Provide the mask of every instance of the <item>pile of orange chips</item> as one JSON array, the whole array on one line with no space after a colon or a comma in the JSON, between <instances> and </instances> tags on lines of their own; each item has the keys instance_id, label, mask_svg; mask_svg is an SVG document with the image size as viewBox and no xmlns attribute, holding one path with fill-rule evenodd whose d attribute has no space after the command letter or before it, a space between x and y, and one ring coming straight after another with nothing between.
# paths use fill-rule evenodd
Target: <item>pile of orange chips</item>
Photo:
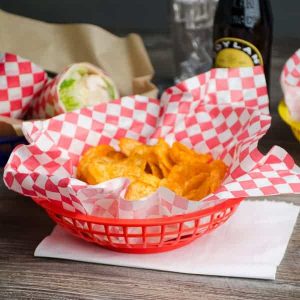
<instances>
[{"instance_id":1,"label":"pile of orange chips","mask_svg":"<svg viewBox=\"0 0 300 300\"><path fill-rule=\"evenodd\" d=\"M213 160L211 154L202 154L195 151L178 142L174 142L171 148L163 139L159 139L156 145L150 146L129 138L122 138L119 142L120 151L117 151L112 147L108 145L100 145L89 149L80 159L77 170L77 177L89 184L96 184L116 178L121 177L125 177L131 179L125 197L127 200L137 200L147 196L153 193L161 186L166 187L173 191L178 195L191 200L199 200L218 189L227 171L227 166L220 160Z\"/></svg>"}]
</instances>

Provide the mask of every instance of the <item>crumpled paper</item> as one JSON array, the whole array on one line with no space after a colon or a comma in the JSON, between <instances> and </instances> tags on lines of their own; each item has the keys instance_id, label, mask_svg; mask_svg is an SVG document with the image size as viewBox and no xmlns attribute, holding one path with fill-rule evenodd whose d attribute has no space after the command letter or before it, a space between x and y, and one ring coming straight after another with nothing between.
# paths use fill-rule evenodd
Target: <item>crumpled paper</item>
<instances>
[{"instance_id":1,"label":"crumpled paper","mask_svg":"<svg viewBox=\"0 0 300 300\"><path fill-rule=\"evenodd\" d=\"M23 132L30 144L18 146L13 152L4 170L4 180L9 189L31 197L38 203L45 201L52 205L69 211L98 216L114 218L150 218L183 214L212 206L230 199L275 195L285 193L300 193L300 169L286 151L279 147L274 146L266 156L262 155L257 148L258 141L268 130L271 120L268 108L268 97L264 73L261 67L233 69L216 69L189 79L166 90L160 101L143 96L123 97L117 100L57 116L44 121L27 122L23 124ZM130 137L146 143L153 144L162 136L170 145L176 140L201 152L211 152L214 158L223 160L229 167L229 175L218 190L201 201L190 201L161 186L154 194L138 201L128 201L123 198L129 182L127 178L118 178L96 185L89 185L76 178L76 168L80 155L90 147L100 144L109 144L118 149L118 140L123 137Z\"/></svg>"},{"instance_id":2,"label":"crumpled paper","mask_svg":"<svg viewBox=\"0 0 300 300\"><path fill-rule=\"evenodd\" d=\"M283 70L281 74L281 86L284 93L284 99L287 106L292 119L296 121L300 122L300 49L298 49L288 60L284 66Z\"/></svg>"},{"instance_id":3,"label":"crumpled paper","mask_svg":"<svg viewBox=\"0 0 300 300\"><path fill-rule=\"evenodd\" d=\"M14 54L8 53L0 53L0 116L5 117L11 117L17 119L23 118L29 108L34 97L37 96L43 87L47 80L47 74L41 68L30 61Z\"/></svg>"}]
</instances>

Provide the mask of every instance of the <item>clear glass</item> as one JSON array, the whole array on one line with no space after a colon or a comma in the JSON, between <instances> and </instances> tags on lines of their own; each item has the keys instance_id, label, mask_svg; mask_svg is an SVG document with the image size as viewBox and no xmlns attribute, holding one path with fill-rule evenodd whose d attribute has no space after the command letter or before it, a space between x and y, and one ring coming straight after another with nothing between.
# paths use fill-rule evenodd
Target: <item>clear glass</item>
<instances>
[{"instance_id":1,"label":"clear glass","mask_svg":"<svg viewBox=\"0 0 300 300\"><path fill-rule=\"evenodd\" d=\"M188 78L206 71L212 67L213 45L212 39L213 21L216 7L218 0L172 0L172 29L173 44L175 63L175 80L176 82L184 80Z\"/></svg>"}]
</instances>

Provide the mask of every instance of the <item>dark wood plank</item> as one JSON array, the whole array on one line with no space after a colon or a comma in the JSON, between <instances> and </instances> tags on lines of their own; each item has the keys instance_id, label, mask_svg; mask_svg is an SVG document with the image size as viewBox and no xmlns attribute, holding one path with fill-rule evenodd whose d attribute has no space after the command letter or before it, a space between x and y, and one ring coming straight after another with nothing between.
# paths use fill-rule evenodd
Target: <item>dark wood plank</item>
<instances>
[{"instance_id":1,"label":"dark wood plank","mask_svg":"<svg viewBox=\"0 0 300 300\"><path fill-rule=\"evenodd\" d=\"M0 188L3 196L1 203L0 259L0 299L122 299L135 299L139 298L150 299L209 299L244 299L246 294L248 299L296 299L300 296L299 277L299 266L300 256L299 252L300 240L299 230L300 222L298 222L291 240L285 257L279 269L276 281L270 281L224 278L179 274L147 270L134 269L112 266L98 265L52 259L34 258L33 251L41 239L51 231L53 225L44 212L29 199L8 191L1 184ZM300 203L299 198L295 196L286 196L279 199Z\"/></svg>"},{"instance_id":2,"label":"dark wood plank","mask_svg":"<svg viewBox=\"0 0 300 300\"><path fill-rule=\"evenodd\" d=\"M300 299L300 223L299 220L290 241L286 254L278 270L276 281L253 280L189 275L102 265L33 257L34 250L40 241L51 232L53 225L43 210L29 199L7 190L2 181L0 181L0 299L150 299L267 299ZM277 79L284 62L293 51L295 46L300 44L299 41L286 39L274 45L271 99L274 116L271 129L260 144L261 151L265 153L275 144L279 144L290 152L298 163L300 163L300 144L293 137L289 129L280 119L276 113L275 107L281 97L281 92ZM172 75L172 53L169 39L162 35L147 35L144 39L157 72L156 80L165 85L170 82ZM300 196L281 196L277 199L300 204Z\"/></svg>"}]
</instances>

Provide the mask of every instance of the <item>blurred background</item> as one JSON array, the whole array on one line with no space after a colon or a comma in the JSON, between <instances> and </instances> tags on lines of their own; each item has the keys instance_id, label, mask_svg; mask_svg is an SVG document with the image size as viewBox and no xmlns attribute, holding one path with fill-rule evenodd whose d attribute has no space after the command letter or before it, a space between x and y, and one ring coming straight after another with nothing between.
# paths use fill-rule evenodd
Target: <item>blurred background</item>
<instances>
[{"instance_id":1,"label":"blurred background","mask_svg":"<svg viewBox=\"0 0 300 300\"><path fill-rule=\"evenodd\" d=\"M171 0L82 0L0 0L0 9L15 14L52 23L85 23L97 25L115 34L122 36L132 32L140 34L146 47L155 71L154 83L158 86L160 92L173 84L175 73L174 54L171 35ZM280 73L286 60L300 47L300 31L299 27L300 13L300 0L271 0L274 19L274 28L272 54L271 81L270 98L272 117L272 128L261 142L263 153L275 144L288 148L291 153L297 154L300 146L295 150L294 138L289 127L278 117L277 106L282 97L282 93L279 81Z\"/></svg>"},{"instance_id":2,"label":"blurred background","mask_svg":"<svg viewBox=\"0 0 300 300\"><path fill-rule=\"evenodd\" d=\"M167 86L174 76L174 69L172 48L170 34L170 20L171 16L170 12L171 2L170 0L105 0L24 0L0 0L0 8L9 12L28 17L53 23L88 23L100 26L116 34L123 35L131 32L135 32L141 34L155 69L156 76L155 80L159 85L162 80ZM271 0L274 18L274 47L272 50L276 52L276 45L281 43L283 38L285 39L289 38L290 49L283 53L284 58L288 58L299 46L300 32L299 28L300 10L300 0L285 0L283 5L283 0Z\"/></svg>"},{"instance_id":3,"label":"blurred background","mask_svg":"<svg viewBox=\"0 0 300 300\"><path fill-rule=\"evenodd\" d=\"M170 0L71 0L0 0L0 8L13 13L49 22L62 23L89 23L98 25L114 32L125 33L134 31L140 33L169 33L170 4ZM300 0L271 0L274 17L274 33L275 37L279 38L283 36L296 37L300 37L299 27L300 7Z\"/></svg>"}]
</instances>

